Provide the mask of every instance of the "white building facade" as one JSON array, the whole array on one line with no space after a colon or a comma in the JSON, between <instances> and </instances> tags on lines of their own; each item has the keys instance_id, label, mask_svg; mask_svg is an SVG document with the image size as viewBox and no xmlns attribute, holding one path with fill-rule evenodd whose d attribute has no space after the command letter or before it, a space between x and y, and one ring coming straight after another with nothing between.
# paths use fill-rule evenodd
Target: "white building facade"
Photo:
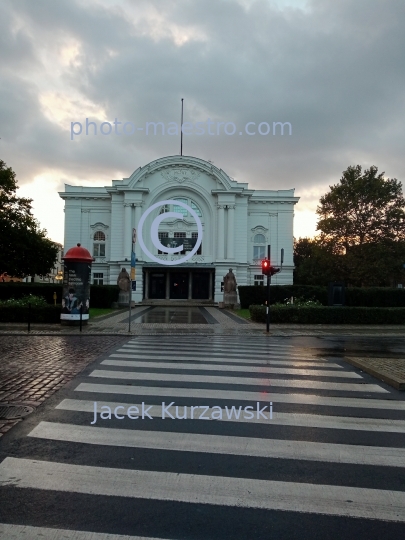
<instances>
[{"instance_id":1,"label":"white building facade","mask_svg":"<svg viewBox=\"0 0 405 540\"><path fill-rule=\"evenodd\" d=\"M186 205L194 210L202 223L202 243L197 252L185 262L168 266L163 262L180 260L187 255L187 251L177 254L168 254L158 250L150 237L151 223L161 213L174 212L182 214L182 219L174 218L162 219L159 226L159 238L165 246L173 238L173 245L184 237L187 246L192 245L198 235L196 221L184 207L179 205L158 205L145 221L142 237L148 250L162 262L156 262L142 251L138 241L135 245L136 261L136 289L132 298L137 302L144 300L191 300L222 301L221 283L229 268L233 269L238 285L262 284L261 261L267 254L267 244L271 245L272 265L280 264L280 249L285 248L283 271L272 278L272 284L293 284L293 228L294 206L299 200L294 194L294 190L251 190L246 183L238 183L211 163L198 158L186 156L171 156L158 159L138 169L128 178L112 181L112 186L96 188L65 185L65 191L59 194L65 201L65 251L80 242L95 258L92 268L92 283L97 284L116 284L118 275L123 267L130 273L131 260L132 230L137 228L143 214L153 205L161 201L174 200Z\"/></svg>"}]
</instances>

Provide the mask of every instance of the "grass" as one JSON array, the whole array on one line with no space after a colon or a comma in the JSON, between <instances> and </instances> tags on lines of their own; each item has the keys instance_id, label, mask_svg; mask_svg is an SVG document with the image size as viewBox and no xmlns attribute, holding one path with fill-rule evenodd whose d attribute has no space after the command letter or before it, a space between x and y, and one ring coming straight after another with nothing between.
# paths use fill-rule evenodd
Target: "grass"
<instances>
[{"instance_id":1,"label":"grass","mask_svg":"<svg viewBox=\"0 0 405 540\"><path fill-rule=\"evenodd\" d=\"M235 314L236 314L241 317L245 319L250 319L250 314L249 309L238 309L240 310L235 310Z\"/></svg>"},{"instance_id":2,"label":"grass","mask_svg":"<svg viewBox=\"0 0 405 540\"><path fill-rule=\"evenodd\" d=\"M90 308L89 311L90 318L93 318L108 314L117 310L114 310L110 308Z\"/></svg>"}]
</instances>

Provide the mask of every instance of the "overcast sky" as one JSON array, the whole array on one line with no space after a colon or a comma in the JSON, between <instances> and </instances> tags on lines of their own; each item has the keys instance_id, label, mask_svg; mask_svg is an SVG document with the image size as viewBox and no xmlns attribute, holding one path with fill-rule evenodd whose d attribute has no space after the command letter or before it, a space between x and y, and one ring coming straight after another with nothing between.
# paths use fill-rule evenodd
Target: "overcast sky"
<instances>
[{"instance_id":1,"label":"overcast sky","mask_svg":"<svg viewBox=\"0 0 405 540\"><path fill-rule=\"evenodd\" d=\"M210 160L237 181L248 182L252 189L295 189L300 199L295 212L295 236L315 235L316 220L315 211L319 199L349 165L376 166L390 178L405 179L404 141L405 83L405 0L3 0L0 4L0 158L16 171L21 195L33 197L35 215L53 240L63 242L63 202L57 194L66 183L75 185L110 185L111 180L130 176L134 170L161 156L180 154L179 136L148 135L137 129L133 135L80 135L71 140L71 122L85 123L86 118L99 124L110 121L133 122L137 128L148 122L180 122L180 98L185 98L185 122L231 122L238 128L234 136L224 134L222 124L219 135L184 135L184 154ZM291 122L292 133L261 135L256 132L260 122ZM257 123L248 128L257 134L248 136L243 129L248 121Z\"/></svg>"}]
</instances>

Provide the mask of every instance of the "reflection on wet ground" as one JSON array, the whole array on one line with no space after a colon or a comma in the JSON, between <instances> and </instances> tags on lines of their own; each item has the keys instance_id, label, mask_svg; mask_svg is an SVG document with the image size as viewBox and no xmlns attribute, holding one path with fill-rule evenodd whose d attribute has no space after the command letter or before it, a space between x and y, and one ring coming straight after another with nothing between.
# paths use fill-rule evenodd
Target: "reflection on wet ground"
<instances>
[{"instance_id":1,"label":"reflection on wet ground","mask_svg":"<svg viewBox=\"0 0 405 540\"><path fill-rule=\"evenodd\" d=\"M212 321L207 320L204 314L204 310L198 307L156 307L143 313L134 321L137 323L161 323L184 324L207 324Z\"/></svg>"}]
</instances>

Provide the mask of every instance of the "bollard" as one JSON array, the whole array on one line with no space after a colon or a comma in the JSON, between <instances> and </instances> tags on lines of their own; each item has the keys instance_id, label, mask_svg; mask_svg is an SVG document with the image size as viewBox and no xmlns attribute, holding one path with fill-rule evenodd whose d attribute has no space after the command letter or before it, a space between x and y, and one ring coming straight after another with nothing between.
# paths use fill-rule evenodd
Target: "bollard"
<instances>
[{"instance_id":1,"label":"bollard","mask_svg":"<svg viewBox=\"0 0 405 540\"><path fill-rule=\"evenodd\" d=\"M80 309L80 332L82 332L82 317L83 307L81 304Z\"/></svg>"},{"instance_id":2,"label":"bollard","mask_svg":"<svg viewBox=\"0 0 405 540\"><path fill-rule=\"evenodd\" d=\"M28 332L30 332L31 316L31 304L29 301L28 306Z\"/></svg>"}]
</instances>

